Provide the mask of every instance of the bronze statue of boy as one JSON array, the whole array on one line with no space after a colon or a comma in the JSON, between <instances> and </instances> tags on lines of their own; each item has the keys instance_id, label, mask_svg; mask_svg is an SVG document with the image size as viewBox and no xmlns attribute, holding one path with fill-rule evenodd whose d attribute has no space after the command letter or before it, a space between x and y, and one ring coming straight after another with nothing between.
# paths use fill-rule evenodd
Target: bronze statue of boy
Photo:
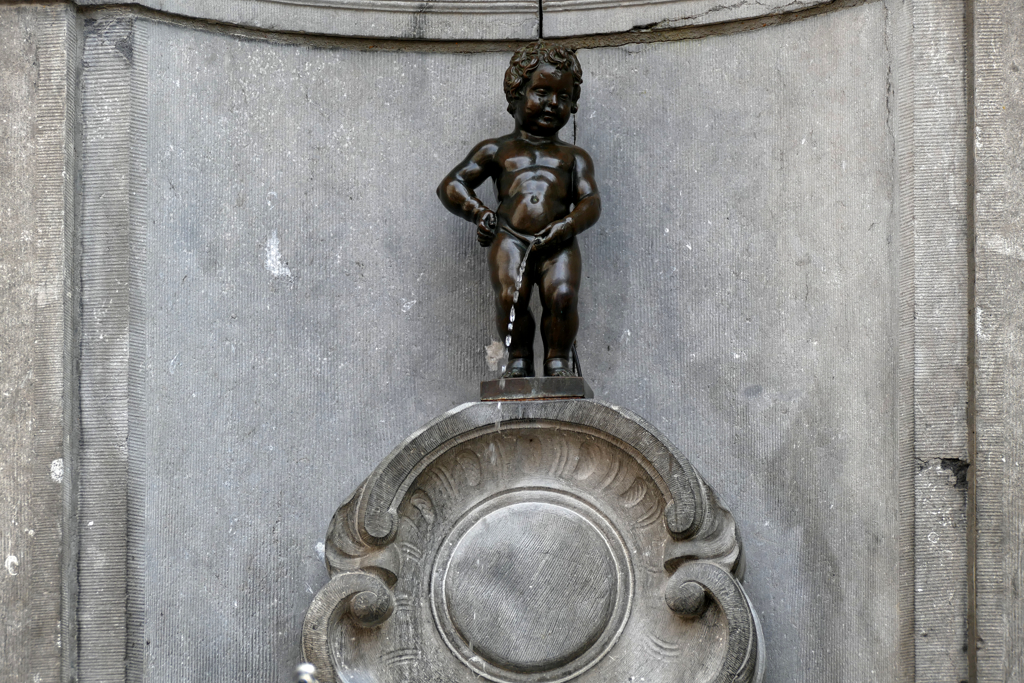
<instances>
[{"instance_id":1,"label":"bronze statue of boy","mask_svg":"<svg viewBox=\"0 0 1024 683\"><path fill-rule=\"evenodd\" d=\"M515 52L503 82L509 111L516 119L512 134L479 143L442 181L436 193L448 210L476 224L479 244L489 248L488 261L496 299L496 323L502 340L512 319L508 362L503 377L534 377L533 343L535 324L528 306L534 283L539 288L542 304L541 334L544 348L544 376L574 376L569 356L578 328L577 298L581 277L581 259L575 236L596 223L600 214L600 200L589 155L577 146L559 140L558 132L576 111L582 79L582 69L572 50L535 41ZM495 212L488 208L472 191L490 177L495 183L499 205ZM517 275L526 257L519 298L515 301Z\"/></svg>"}]
</instances>

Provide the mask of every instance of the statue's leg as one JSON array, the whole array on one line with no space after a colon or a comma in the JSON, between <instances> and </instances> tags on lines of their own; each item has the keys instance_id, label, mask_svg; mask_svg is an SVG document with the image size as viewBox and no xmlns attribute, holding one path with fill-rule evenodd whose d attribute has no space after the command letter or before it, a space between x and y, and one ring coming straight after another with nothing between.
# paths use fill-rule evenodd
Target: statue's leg
<instances>
[{"instance_id":1,"label":"statue's leg","mask_svg":"<svg viewBox=\"0 0 1024 683\"><path fill-rule=\"evenodd\" d=\"M499 230L488 254L492 285L495 293L496 313L496 325L500 340L505 344L506 337L511 334L511 343L509 347L509 361L505 373L505 377L534 377L533 341L535 330L535 322L529 310L529 304L533 283L529 269L524 274L519 293L518 302L514 304L516 289L516 277L527 246L521 240ZM508 328L513 308L516 312L510 334Z\"/></svg>"},{"instance_id":2,"label":"statue's leg","mask_svg":"<svg viewBox=\"0 0 1024 683\"><path fill-rule=\"evenodd\" d=\"M544 372L545 376L573 376L570 358L570 351L578 329L579 323L577 310L578 292L581 279L581 257L575 238L567 246L550 255L546 255L539 269L539 287L541 294L543 311L541 325L541 332L545 351Z\"/></svg>"}]
</instances>

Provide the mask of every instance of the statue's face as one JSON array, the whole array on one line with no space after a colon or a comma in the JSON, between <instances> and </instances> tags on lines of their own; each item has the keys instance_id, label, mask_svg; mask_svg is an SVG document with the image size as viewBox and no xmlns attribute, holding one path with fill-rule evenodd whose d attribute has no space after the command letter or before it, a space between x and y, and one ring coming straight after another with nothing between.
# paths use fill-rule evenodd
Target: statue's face
<instances>
[{"instance_id":1,"label":"statue's face","mask_svg":"<svg viewBox=\"0 0 1024 683\"><path fill-rule=\"evenodd\" d=\"M541 64L531 75L530 79L523 88L517 109L517 119L522 129L530 133L543 136L552 136L568 122L572 110L573 82L572 73L561 71L548 64Z\"/></svg>"}]
</instances>

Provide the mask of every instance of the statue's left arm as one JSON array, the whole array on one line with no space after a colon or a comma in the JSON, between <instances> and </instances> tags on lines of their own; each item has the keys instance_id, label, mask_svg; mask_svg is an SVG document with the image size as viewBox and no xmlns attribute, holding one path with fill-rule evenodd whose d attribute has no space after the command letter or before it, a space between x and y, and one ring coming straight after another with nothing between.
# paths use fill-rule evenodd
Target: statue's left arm
<instances>
[{"instance_id":1,"label":"statue's left arm","mask_svg":"<svg viewBox=\"0 0 1024 683\"><path fill-rule=\"evenodd\" d=\"M600 197L594 176L594 169L592 160L584 150L578 148L574 168L575 206L569 216L572 220L575 235L582 232L596 223L600 217L601 209Z\"/></svg>"}]
</instances>

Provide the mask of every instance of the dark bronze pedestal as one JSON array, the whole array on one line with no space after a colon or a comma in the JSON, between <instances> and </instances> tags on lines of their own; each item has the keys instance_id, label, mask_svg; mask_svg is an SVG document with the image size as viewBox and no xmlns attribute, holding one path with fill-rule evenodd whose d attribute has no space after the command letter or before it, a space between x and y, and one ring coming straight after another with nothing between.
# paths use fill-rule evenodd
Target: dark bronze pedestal
<instances>
[{"instance_id":1,"label":"dark bronze pedestal","mask_svg":"<svg viewBox=\"0 0 1024 683\"><path fill-rule=\"evenodd\" d=\"M481 382L481 401L535 400L552 399L593 398L593 392L583 377L533 377L529 378L499 379Z\"/></svg>"}]
</instances>

